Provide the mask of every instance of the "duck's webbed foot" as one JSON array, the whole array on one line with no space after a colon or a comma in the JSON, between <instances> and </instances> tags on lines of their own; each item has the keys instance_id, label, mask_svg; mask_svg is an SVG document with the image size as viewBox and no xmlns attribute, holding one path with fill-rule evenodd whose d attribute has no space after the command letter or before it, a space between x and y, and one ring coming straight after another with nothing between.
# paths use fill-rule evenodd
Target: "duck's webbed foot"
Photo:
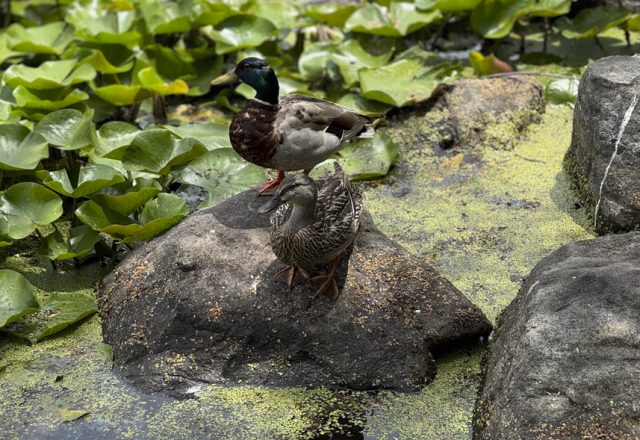
<instances>
[{"instance_id":1,"label":"duck's webbed foot","mask_svg":"<svg viewBox=\"0 0 640 440\"><path fill-rule=\"evenodd\" d=\"M341 293L339 289L335 278L338 264L341 258L341 254L333 260L332 268L330 272L326 275L316 276L311 279L314 284L319 286L313 298L320 296L326 296L334 300L337 300Z\"/></svg>"},{"instance_id":2,"label":"duck's webbed foot","mask_svg":"<svg viewBox=\"0 0 640 440\"><path fill-rule=\"evenodd\" d=\"M293 287L303 281L309 279L309 275L302 268L293 266L285 266L284 268L278 271L275 275L275 280L283 283L287 284L290 289L293 289Z\"/></svg>"},{"instance_id":3,"label":"duck's webbed foot","mask_svg":"<svg viewBox=\"0 0 640 440\"><path fill-rule=\"evenodd\" d=\"M278 174L276 178L268 181L254 188L258 193L258 195L271 195L275 194L281 183L284 179L285 175L285 171L278 171Z\"/></svg>"}]
</instances>

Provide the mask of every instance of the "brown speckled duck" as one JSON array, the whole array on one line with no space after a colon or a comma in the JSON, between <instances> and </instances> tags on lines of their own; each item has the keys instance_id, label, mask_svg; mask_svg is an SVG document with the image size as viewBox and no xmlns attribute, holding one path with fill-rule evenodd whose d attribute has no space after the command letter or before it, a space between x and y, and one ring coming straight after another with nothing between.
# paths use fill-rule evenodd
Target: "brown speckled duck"
<instances>
[{"instance_id":1,"label":"brown speckled duck","mask_svg":"<svg viewBox=\"0 0 640 440\"><path fill-rule=\"evenodd\" d=\"M286 282L291 288L301 280L310 278L306 271L321 264L332 263L329 274L315 277L310 280L319 286L315 296L322 295L337 299L340 293L335 278L337 267L343 252L350 246L358 233L363 200L360 192L352 187L348 178L336 162L336 173L326 179L322 187L318 190L315 182L303 173L288 175L283 181L273 198L259 210L262 214L278 208L272 216L271 244L275 254L287 266L276 274L276 280Z\"/></svg>"},{"instance_id":2,"label":"brown speckled duck","mask_svg":"<svg viewBox=\"0 0 640 440\"><path fill-rule=\"evenodd\" d=\"M256 94L234 118L229 130L230 140L234 149L246 160L263 167L278 170L277 178L257 188L261 194L273 190L278 187L284 178L285 171L304 170L306 174L315 166L328 158L351 140L365 133L370 134L368 123L370 119L347 108L332 102L303 95L291 94L279 97L279 83L274 71L265 61L253 57L242 60L233 71L214 80L211 85L219 85L242 81L256 90Z\"/></svg>"}]
</instances>

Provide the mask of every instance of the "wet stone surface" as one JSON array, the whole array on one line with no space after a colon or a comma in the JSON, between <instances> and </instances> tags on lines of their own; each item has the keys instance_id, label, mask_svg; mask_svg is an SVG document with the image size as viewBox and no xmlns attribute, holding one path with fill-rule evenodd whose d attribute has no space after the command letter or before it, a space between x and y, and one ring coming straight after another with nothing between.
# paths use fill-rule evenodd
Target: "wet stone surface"
<instances>
[{"instance_id":1,"label":"wet stone surface","mask_svg":"<svg viewBox=\"0 0 640 440\"><path fill-rule=\"evenodd\" d=\"M105 340L113 346L114 360L132 380L148 390L161 390L179 396L198 383L243 384L262 384L284 386L335 386L359 390L374 389L416 390L431 381L435 374L435 364L430 352L477 340L492 329L483 313L432 268L411 255L376 229L367 215L349 260L343 259L338 283L345 287L339 299L315 298L311 283L302 283L290 291L285 285L274 282L274 273L283 266L275 258L268 243L268 219L255 213L265 201L252 191L247 191L212 208L197 212L163 236L137 248L104 280L98 296Z\"/></svg>"},{"instance_id":2,"label":"wet stone surface","mask_svg":"<svg viewBox=\"0 0 640 440\"><path fill-rule=\"evenodd\" d=\"M508 440L515 439L634 439L640 436L638 397L640 393L640 317L640 233L628 233L572 243L562 247L539 263L534 269L516 298L501 315L496 336L486 363L486 376L476 407L474 419L474 439Z\"/></svg>"}]
</instances>

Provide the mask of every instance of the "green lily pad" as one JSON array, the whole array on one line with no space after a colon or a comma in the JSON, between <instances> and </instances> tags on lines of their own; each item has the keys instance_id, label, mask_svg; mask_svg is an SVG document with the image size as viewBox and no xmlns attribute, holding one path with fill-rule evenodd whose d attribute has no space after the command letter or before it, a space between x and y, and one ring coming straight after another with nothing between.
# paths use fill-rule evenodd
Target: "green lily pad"
<instances>
[{"instance_id":1,"label":"green lily pad","mask_svg":"<svg viewBox=\"0 0 640 440\"><path fill-rule=\"evenodd\" d=\"M62 260L79 257L91 251L96 243L101 240L99 232L95 231L88 226L82 225L71 229L69 233L69 237L63 237L61 233L57 231L50 234L46 237L40 248L40 254L47 256L50 260Z\"/></svg>"},{"instance_id":2,"label":"green lily pad","mask_svg":"<svg viewBox=\"0 0 640 440\"><path fill-rule=\"evenodd\" d=\"M177 79L167 83L157 72L154 67L146 67L138 72L138 79L143 87L150 90L156 94L161 96L181 94L186 94L189 90L187 83L181 79Z\"/></svg>"},{"instance_id":3,"label":"green lily pad","mask_svg":"<svg viewBox=\"0 0 640 440\"><path fill-rule=\"evenodd\" d=\"M73 29L63 22L53 22L41 26L29 27L25 27L17 23L13 24L7 28L8 43L10 48L16 51L39 54L60 55L74 38Z\"/></svg>"},{"instance_id":4,"label":"green lily pad","mask_svg":"<svg viewBox=\"0 0 640 440\"><path fill-rule=\"evenodd\" d=\"M338 50L330 57L338 67L343 78L343 82L346 88L352 88L359 80L358 72L360 68L366 67L375 68L381 67L388 63L392 55L392 48L378 55L371 53L365 49L358 39L352 39L338 46Z\"/></svg>"},{"instance_id":5,"label":"green lily pad","mask_svg":"<svg viewBox=\"0 0 640 440\"><path fill-rule=\"evenodd\" d=\"M117 239L120 239L135 232L140 227L132 219L125 215L120 214L107 208L101 206L93 200L84 202L76 209L75 213L78 219L88 226L97 231L104 232Z\"/></svg>"},{"instance_id":6,"label":"green lily pad","mask_svg":"<svg viewBox=\"0 0 640 440\"><path fill-rule=\"evenodd\" d=\"M148 97L149 93L143 89L141 85L133 85L115 84L104 86L97 86L92 82L90 86L93 92L102 99L116 106L129 106Z\"/></svg>"},{"instance_id":7,"label":"green lily pad","mask_svg":"<svg viewBox=\"0 0 640 440\"><path fill-rule=\"evenodd\" d=\"M472 10L479 4L481 0L416 0L415 4L417 8L422 10L427 9L436 9L441 11L454 12L458 12Z\"/></svg>"},{"instance_id":8,"label":"green lily pad","mask_svg":"<svg viewBox=\"0 0 640 440\"><path fill-rule=\"evenodd\" d=\"M42 185L30 182L22 182L9 187L0 197L0 237L8 237L14 239L20 239L29 235L40 225L49 224L61 216L63 212L62 201L57 194Z\"/></svg>"},{"instance_id":9,"label":"green lily pad","mask_svg":"<svg viewBox=\"0 0 640 440\"><path fill-rule=\"evenodd\" d=\"M97 71L101 73L110 74L114 74L123 73L129 71L133 66L133 61L130 61L118 66L113 65L100 50L95 50L91 56L85 60Z\"/></svg>"},{"instance_id":10,"label":"green lily pad","mask_svg":"<svg viewBox=\"0 0 640 440\"><path fill-rule=\"evenodd\" d=\"M202 143L209 151L221 148L231 148L229 137L229 129L228 125L212 123L202 123L200 124L188 124L177 126L164 126L164 128L180 138L192 138Z\"/></svg>"},{"instance_id":11,"label":"green lily pad","mask_svg":"<svg viewBox=\"0 0 640 440\"><path fill-rule=\"evenodd\" d=\"M18 57L23 55L21 52L12 50L10 47L9 38L7 33L3 33L0 37L0 62L3 62L15 57Z\"/></svg>"},{"instance_id":12,"label":"green lily pad","mask_svg":"<svg viewBox=\"0 0 640 440\"><path fill-rule=\"evenodd\" d=\"M626 24L626 29L630 31L640 31L640 14L636 14L636 15L629 19Z\"/></svg>"},{"instance_id":13,"label":"green lily pad","mask_svg":"<svg viewBox=\"0 0 640 440\"><path fill-rule=\"evenodd\" d=\"M44 170L36 172L37 177L41 179L44 185L57 192L65 196L76 198L84 197L97 191L105 187L120 183L125 181L125 177L118 171L106 165L96 164L88 164L81 167L79 171L77 183L74 187L65 169L53 171L48 171Z\"/></svg>"},{"instance_id":14,"label":"green lily pad","mask_svg":"<svg viewBox=\"0 0 640 440\"><path fill-rule=\"evenodd\" d=\"M545 88L545 97L547 101L556 104L575 104L578 94L579 78L562 78L551 81Z\"/></svg>"},{"instance_id":15,"label":"green lily pad","mask_svg":"<svg viewBox=\"0 0 640 440\"><path fill-rule=\"evenodd\" d=\"M395 37L404 36L418 30L427 25L440 19L442 15L439 11L435 10L429 11L418 11L413 3L403 2L391 2L388 8L374 3L370 3L360 8L351 15L345 24L345 30L354 32Z\"/></svg>"},{"instance_id":16,"label":"green lily pad","mask_svg":"<svg viewBox=\"0 0 640 440\"><path fill-rule=\"evenodd\" d=\"M36 168L41 160L48 157L48 147L46 139L38 133L33 133L27 128L20 124L14 123L0 124L0 168L8 170L32 170Z\"/></svg>"},{"instance_id":17,"label":"green lily pad","mask_svg":"<svg viewBox=\"0 0 640 440\"><path fill-rule=\"evenodd\" d=\"M211 38L216 41L216 54L221 55L239 50L258 46L274 35L277 29L269 20L251 15L234 15L217 24L213 29L207 32Z\"/></svg>"},{"instance_id":18,"label":"green lily pad","mask_svg":"<svg viewBox=\"0 0 640 440\"><path fill-rule=\"evenodd\" d=\"M513 68L507 63L499 59L492 54L485 56L479 52L475 51L471 51L469 54L469 60L472 67L477 75L480 76L488 75L503 72L512 72Z\"/></svg>"},{"instance_id":19,"label":"green lily pad","mask_svg":"<svg viewBox=\"0 0 640 440\"><path fill-rule=\"evenodd\" d=\"M89 64L78 64L77 60L71 59L72 60L49 61L44 62L37 67L31 67L21 64L12 65L4 72L4 79L7 85L14 87L22 86L30 89L41 90L65 87L91 80L95 77L96 73L95 69Z\"/></svg>"},{"instance_id":20,"label":"green lily pad","mask_svg":"<svg viewBox=\"0 0 640 440\"><path fill-rule=\"evenodd\" d=\"M352 4L326 3L309 4L303 11L305 15L317 22L327 24L338 28L342 28L348 19L359 6Z\"/></svg>"},{"instance_id":21,"label":"green lily pad","mask_svg":"<svg viewBox=\"0 0 640 440\"><path fill-rule=\"evenodd\" d=\"M72 409L60 408L57 412L58 419L62 422L69 422L81 418L91 413L88 410L78 409Z\"/></svg>"},{"instance_id":22,"label":"green lily pad","mask_svg":"<svg viewBox=\"0 0 640 440\"><path fill-rule=\"evenodd\" d=\"M93 3L73 4L67 13L65 20L74 26L78 35L86 42L92 42L100 44L118 44L128 46L134 46L139 44L142 37L140 33L132 29L134 23L136 19L136 10L114 11L106 11L98 7L98 2Z\"/></svg>"},{"instance_id":23,"label":"green lily pad","mask_svg":"<svg viewBox=\"0 0 640 440\"><path fill-rule=\"evenodd\" d=\"M162 2L155 0L141 0L139 4L142 15L149 31L153 35L185 32L191 29L191 17L190 19L192 5L192 1Z\"/></svg>"},{"instance_id":24,"label":"green lily pad","mask_svg":"<svg viewBox=\"0 0 640 440\"><path fill-rule=\"evenodd\" d=\"M29 341L33 344L47 337L55 334L75 323L93 314L98 310L96 300L79 292L62 292L52 294L40 308L39 312L23 317L3 329L14 335L25 339Z\"/></svg>"},{"instance_id":25,"label":"green lily pad","mask_svg":"<svg viewBox=\"0 0 640 440\"><path fill-rule=\"evenodd\" d=\"M208 190L208 197L200 207L210 206L236 194L264 182L266 177L265 169L243 160L232 148L221 148L207 153L173 174L175 180L184 183L201 187Z\"/></svg>"},{"instance_id":26,"label":"green lily pad","mask_svg":"<svg viewBox=\"0 0 640 440\"><path fill-rule=\"evenodd\" d=\"M317 42L305 46L305 48L298 60L298 69L304 79L311 81L318 80L324 76L327 68L327 64L333 54L337 49L335 44L324 42Z\"/></svg>"},{"instance_id":27,"label":"green lily pad","mask_svg":"<svg viewBox=\"0 0 640 440\"><path fill-rule=\"evenodd\" d=\"M67 93L64 89L54 90L30 90L22 86L17 86L12 93L18 106L36 110L53 111L59 110L86 100L90 97L81 90L73 89Z\"/></svg>"},{"instance_id":28,"label":"green lily pad","mask_svg":"<svg viewBox=\"0 0 640 440\"><path fill-rule=\"evenodd\" d=\"M33 290L32 286L27 279L19 273L11 270L3 269L0 272L0 329L23 316L37 311L39 306L33 294Z\"/></svg>"},{"instance_id":29,"label":"green lily pad","mask_svg":"<svg viewBox=\"0 0 640 440\"><path fill-rule=\"evenodd\" d=\"M628 10L624 8L612 6L599 6L593 8L583 9L577 16L570 20L565 17L558 20L558 28L561 29L562 35L567 38L585 38L594 37L608 29L623 24L632 17L632 13Z\"/></svg>"},{"instance_id":30,"label":"green lily pad","mask_svg":"<svg viewBox=\"0 0 640 440\"><path fill-rule=\"evenodd\" d=\"M472 11L471 18L471 26L474 31L486 38L497 39L502 38L508 35L517 21L523 16L528 15L543 17L548 17L562 15L568 13L571 5L571 0L482 0L480 4Z\"/></svg>"},{"instance_id":31,"label":"green lily pad","mask_svg":"<svg viewBox=\"0 0 640 440\"><path fill-rule=\"evenodd\" d=\"M384 114L393 107L390 105L375 101L369 100L356 93L348 93L342 97L336 102L339 104L352 109L363 115L370 116L380 116Z\"/></svg>"},{"instance_id":32,"label":"green lily pad","mask_svg":"<svg viewBox=\"0 0 640 440\"><path fill-rule=\"evenodd\" d=\"M297 23L297 19L299 15L299 11L295 5L287 1L272 0L270 1L265 1L255 2L250 10L251 14L268 20L272 23L279 29L291 29L295 27Z\"/></svg>"},{"instance_id":33,"label":"green lily pad","mask_svg":"<svg viewBox=\"0 0 640 440\"><path fill-rule=\"evenodd\" d=\"M363 97L395 106L400 107L428 98L435 87L440 81L436 76L429 72L425 72L421 63L415 60L402 60L380 68L364 68L359 71L360 82Z\"/></svg>"},{"instance_id":34,"label":"green lily pad","mask_svg":"<svg viewBox=\"0 0 640 440\"><path fill-rule=\"evenodd\" d=\"M51 144L63 150L76 150L92 144L92 133L95 129L92 120L93 112L91 111L84 113L74 109L64 109L49 114L39 121L33 131L40 134Z\"/></svg>"},{"instance_id":35,"label":"green lily pad","mask_svg":"<svg viewBox=\"0 0 640 440\"><path fill-rule=\"evenodd\" d=\"M99 205L124 216L128 216L158 194L162 189L159 183L153 179L138 178L134 181L135 187L128 182L110 186L105 188L99 193L93 195L92 200L99 204Z\"/></svg>"},{"instance_id":36,"label":"green lily pad","mask_svg":"<svg viewBox=\"0 0 640 440\"><path fill-rule=\"evenodd\" d=\"M129 147L126 148L122 158L123 165L128 169L135 171L145 171L165 175L169 172L170 168L184 164L201 155L207 151L206 147L200 142L194 139L189 138L183 139L175 139L168 130L162 129L149 129L139 133L134 139Z\"/></svg>"},{"instance_id":37,"label":"green lily pad","mask_svg":"<svg viewBox=\"0 0 640 440\"><path fill-rule=\"evenodd\" d=\"M96 133L96 137L93 142L95 149L96 155L120 160L125 151L125 147L129 146L140 131L137 127L127 123L119 121L114 121L103 124Z\"/></svg>"}]
</instances>

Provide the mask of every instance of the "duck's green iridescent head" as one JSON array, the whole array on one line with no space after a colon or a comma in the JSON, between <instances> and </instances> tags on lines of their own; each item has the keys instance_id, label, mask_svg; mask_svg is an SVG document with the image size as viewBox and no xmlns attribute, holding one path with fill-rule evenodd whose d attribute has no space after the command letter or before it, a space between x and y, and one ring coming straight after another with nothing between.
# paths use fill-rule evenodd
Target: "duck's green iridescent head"
<instances>
[{"instance_id":1,"label":"duck's green iridescent head","mask_svg":"<svg viewBox=\"0 0 640 440\"><path fill-rule=\"evenodd\" d=\"M253 57L243 59L236 67L235 70L212 81L211 85L219 85L228 84L239 80L247 84L256 90L256 99L277 105L279 92L279 84L274 71L264 60Z\"/></svg>"}]
</instances>

